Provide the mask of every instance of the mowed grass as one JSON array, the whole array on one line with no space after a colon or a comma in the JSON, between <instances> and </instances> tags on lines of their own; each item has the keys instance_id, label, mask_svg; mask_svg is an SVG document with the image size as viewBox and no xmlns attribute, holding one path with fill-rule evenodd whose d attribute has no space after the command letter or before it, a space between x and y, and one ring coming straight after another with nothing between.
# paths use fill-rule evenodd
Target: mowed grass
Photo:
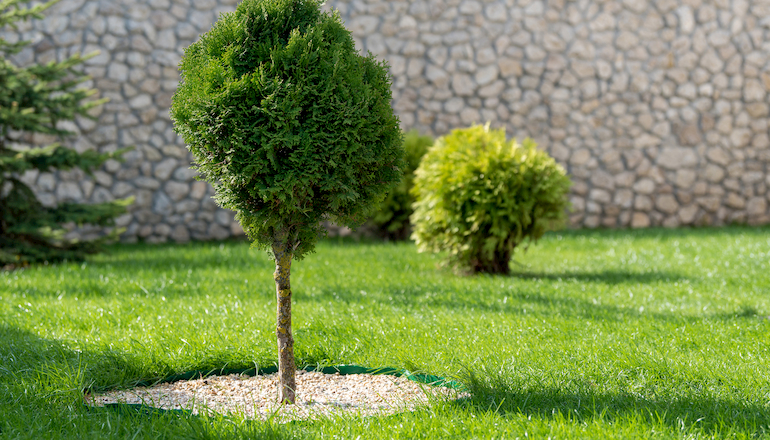
<instances>
[{"instance_id":1,"label":"mowed grass","mask_svg":"<svg viewBox=\"0 0 770 440\"><path fill-rule=\"evenodd\" d=\"M459 277L439 267L440 257L417 253L413 244L370 243L330 240L320 243L315 254L292 265L294 331L298 364L351 364L405 368L457 379L469 387L472 397L454 402L435 401L421 411L385 417L341 417L282 425L244 420L241 416L207 418L173 414L148 415L83 407L83 390L107 390L186 371L273 365L276 361L273 265L264 253L238 242L154 246L144 245L118 246L85 262L0 272L0 438L598 438L770 438L770 228L733 228L719 229L620 231L573 231L549 234L525 253L517 253L512 276Z\"/></svg>"}]
</instances>

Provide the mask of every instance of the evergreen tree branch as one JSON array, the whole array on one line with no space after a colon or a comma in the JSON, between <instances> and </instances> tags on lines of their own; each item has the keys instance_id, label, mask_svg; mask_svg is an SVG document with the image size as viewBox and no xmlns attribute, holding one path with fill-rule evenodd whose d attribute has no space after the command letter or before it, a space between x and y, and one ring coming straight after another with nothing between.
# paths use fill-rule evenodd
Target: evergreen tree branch
<instances>
[{"instance_id":1,"label":"evergreen tree branch","mask_svg":"<svg viewBox=\"0 0 770 440\"><path fill-rule=\"evenodd\" d=\"M43 17L42 12L57 3L60 0L53 0L27 8L20 7L22 2L19 0L0 0L0 28L7 26L16 29L15 22L30 19L39 19ZM25 41L10 43L4 38L0 37L0 53L4 53L6 56L18 53L30 43Z\"/></svg>"},{"instance_id":2,"label":"evergreen tree branch","mask_svg":"<svg viewBox=\"0 0 770 440\"><path fill-rule=\"evenodd\" d=\"M58 144L22 150L9 147L11 131L65 136L75 134L59 126L59 121L70 121L79 116L92 119L89 110L107 101L89 99L97 92L79 86L90 77L77 68L87 59L95 54L84 56L77 54L59 62L55 61L23 67L16 66L6 57L0 56L0 266L17 266L46 261L58 261L66 259L82 259L84 254L98 251L101 245L118 237L123 229L115 228L101 239L85 241L65 239L67 230L62 224L112 226L116 217L126 212L133 198L97 204L64 203L54 207L44 207L30 187L20 180L19 175L30 170L48 171L80 168L88 174L109 159L119 159L127 148L109 154L90 151L79 153ZM20 0L0 0L0 28L15 28L14 23L20 20L42 17L42 12L59 0L53 0L30 7ZM28 42L11 42L0 38L0 54L18 53Z\"/></svg>"},{"instance_id":3,"label":"evergreen tree branch","mask_svg":"<svg viewBox=\"0 0 770 440\"><path fill-rule=\"evenodd\" d=\"M74 168L78 168L91 175L94 170L109 159L122 160L122 154L129 151L131 147L120 149L110 153L101 153L91 150L79 153L56 143L46 147L20 151L8 148L0 148L0 173L15 173L20 174L31 169L35 169L45 173L55 169L68 170Z\"/></svg>"}]
</instances>

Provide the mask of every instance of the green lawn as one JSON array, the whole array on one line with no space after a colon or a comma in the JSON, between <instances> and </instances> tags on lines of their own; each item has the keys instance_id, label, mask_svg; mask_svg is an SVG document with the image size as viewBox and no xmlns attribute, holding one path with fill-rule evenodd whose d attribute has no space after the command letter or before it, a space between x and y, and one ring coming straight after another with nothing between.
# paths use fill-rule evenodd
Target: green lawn
<instances>
[{"instance_id":1,"label":"green lawn","mask_svg":"<svg viewBox=\"0 0 770 440\"><path fill-rule=\"evenodd\" d=\"M549 234L525 253L517 253L512 277L459 277L439 267L439 257L417 253L412 244L322 242L314 255L293 264L294 326L299 364L351 364L405 368L457 379L471 388L472 398L456 402L435 403L421 411L387 417L341 418L281 425L225 417L213 419L170 414L153 416L82 407L82 389L103 390L186 371L273 365L276 359L274 335L275 305L272 261L244 243L118 246L85 262L0 273L0 438L482 438L770 438L770 228L733 228L721 229L621 231L578 231Z\"/></svg>"}]
</instances>

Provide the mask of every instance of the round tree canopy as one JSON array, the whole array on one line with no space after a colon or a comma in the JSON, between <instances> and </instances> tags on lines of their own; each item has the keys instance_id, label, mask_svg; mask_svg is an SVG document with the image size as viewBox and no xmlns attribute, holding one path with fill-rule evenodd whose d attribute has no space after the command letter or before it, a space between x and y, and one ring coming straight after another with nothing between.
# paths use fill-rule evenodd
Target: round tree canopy
<instances>
[{"instance_id":1,"label":"round tree canopy","mask_svg":"<svg viewBox=\"0 0 770 440\"><path fill-rule=\"evenodd\" d=\"M370 56L358 55L348 29L344 28L338 14L321 12L319 0L244 0L233 13L223 14L211 30L187 48L180 64L182 81L173 99L171 114L177 131L188 145L203 176L215 186L219 205L237 212L237 218L256 245L268 249L277 239L294 248L294 258L300 258L315 247L323 219L352 227L362 223L400 178L403 158L399 123L390 106L390 79L386 66Z\"/></svg>"}]
</instances>

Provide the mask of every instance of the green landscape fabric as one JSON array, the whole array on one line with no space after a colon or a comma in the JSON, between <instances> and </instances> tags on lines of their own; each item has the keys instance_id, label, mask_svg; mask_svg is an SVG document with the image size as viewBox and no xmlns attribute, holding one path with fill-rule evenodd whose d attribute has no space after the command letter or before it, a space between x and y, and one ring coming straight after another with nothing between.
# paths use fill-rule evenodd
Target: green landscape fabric
<instances>
[{"instance_id":1,"label":"green landscape fabric","mask_svg":"<svg viewBox=\"0 0 770 440\"><path fill-rule=\"evenodd\" d=\"M310 365L302 368L306 371L317 371L327 374L339 373L340 375L359 374L385 374L399 377L403 376L410 380L436 387L444 387L462 391L468 390L462 383L439 376L423 373L411 372L407 370L388 367L371 368L357 365L315 366ZM164 379L153 381L140 381L135 386L150 386L162 383L170 383L185 380L208 377L215 375L221 375L242 374L251 376L258 375L272 374L278 371L277 366L262 367L242 369L197 370L168 376ZM104 408L121 411L130 411L152 416L168 413L193 415L190 410L169 410L157 408L143 404L110 403L104 405Z\"/></svg>"}]
</instances>

